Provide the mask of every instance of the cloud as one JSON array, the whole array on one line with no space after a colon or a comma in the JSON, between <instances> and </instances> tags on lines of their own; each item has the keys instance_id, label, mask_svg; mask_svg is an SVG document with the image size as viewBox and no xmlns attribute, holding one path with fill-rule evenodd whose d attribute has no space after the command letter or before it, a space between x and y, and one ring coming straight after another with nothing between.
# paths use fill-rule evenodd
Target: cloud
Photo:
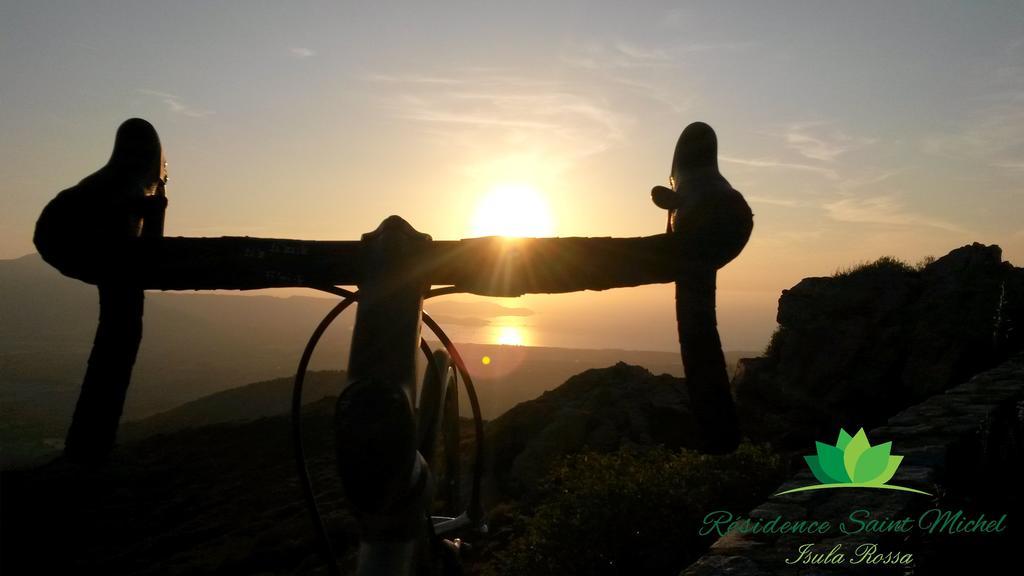
<instances>
[{"instance_id":1,"label":"cloud","mask_svg":"<svg viewBox=\"0 0 1024 576\"><path fill-rule=\"evenodd\" d=\"M1020 36L1010 40L1004 45L1004 53L1008 58L1015 59L1024 51L1024 36Z\"/></svg>"},{"instance_id":2,"label":"cloud","mask_svg":"<svg viewBox=\"0 0 1024 576\"><path fill-rule=\"evenodd\" d=\"M852 192L864 188L872 187L882 183L902 173L904 169L899 169L881 170L869 168L861 168L858 172L859 176L845 179L839 183L839 188L844 192Z\"/></svg>"},{"instance_id":3,"label":"cloud","mask_svg":"<svg viewBox=\"0 0 1024 576\"><path fill-rule=\"evenodd\" d=\"M842 222L921 227L928 227L956 233L966 233L965 229L960 226L943 220L912 212L906 210L903 203L894 197L886 195L859 198L849 197L827 203L822 206L829 218Z\"/></svg>"},{"instance_id":4,"label":"cloud","mask_svg":"<svg viewBox=\"0 0 1024 576\"><path fill-rule=\"evenodd\" d=\"M785 207L799 207L805 205L805 203L795 199L777 197L753 195L745 194L745 199L752 204L761 204Z\"/></svg>"},{"instance_id":5,"label":"cloud","mask_svg":"<svg viewBox=\"0 0 1024 576\"><path fill-rule=\"evenodd\" d=\"M845 163L838 161L844 154L875 144L876 139L851 136L827 122L802 122L792 124L782 130L774 129L761 133L773 139L780 138L791 152L768 158L744 158L733 156L720 156L720 161L752 168L797 172L818 176L830 182L826 188L836 192L845 192L877 184L897 174L897 170L882 170L866 166L857 166L855 171Z\"/></svg>"},{"instance_id":6,"label":"cloud","mask_svg":"<svg viewBox=\"0 0 1024 576\"><path fill-rule=\"evenodd\" d=\"M1002 168L1014 171L1024 171L1024 160L1019 161L993 162L991 165L998 168Z\"/></svg>"},{"instance_id":7,"label":"cloud","mask_svg":"<svg viewBox=\"0 0 1024 576\"><path fill-rule=\"evenodd\" d=\"M760 247L775 250L804 250L807 245L818 243L828 230L821 228L802 228L800 229L783 229L779 230L771 229L763 230L756 235L756 239L751 239Z\"/></svg>"},{"instance_id":8,"label":"cloud","mask_svg":"<svg viewBox=\"0 0 1024 576\"><path fill-rule=\"evenodd\" d=\"M659 64L667 62L671 59L669 53L662 49L647 47L621 40L615 43L615 47L618 52L629 58L634 62L646 62L652 64Z\"/></svg>"},{"instance_id":9,"label":"cloud","mask_svg":"<svg viewBox=\"0 0 1024 576\"><path fill-rule=\"evenodd\" d=\"M448 77L417 74L398 75L380 74L369 75L369 81L380 83L387 83L417 85L428 85L432 84L437 85L460 85L465 84L464 80Z\"/></svg>"},{"instance_id":10,"label":"cloud","mask_svg":"<svg viewBox=\"0 0 1024 576\"><path fill-rule=\"evenodd\" d=\"M760 168L789 170L813 173L831 180L840 180L839 173L832 169L814 165L788 162L771 159L747 159L730 156L719 155L719 160L734 164L756 168Z\"/></svg>"},{"instance_id":11,"label":"cloud","mask_svg":"<svg viewBox=\"0 0 1024 576\"><path fill-rule=\"evenodd\" d=\"M697 43L673 43L657 46L620 39L612 42L597 41L583 42L568 41L563 45L560 58L564 64L590 70L627 71L659 70L679 65L691 55L712 52L734 52L743 51L753 47L754 43L744 42Z\"/></svg>"},{"instance_id":12,"label":"cloud","mask_svg":"<svg viewBox=\"0 0 1024 576\"><path fill-rule=\"evenodd\" d=\"M609 83L619 84L631 94L661 106L667 112L678 116L690 108L699 95L695 91L693 82L687 82L683 67L691 59L704 58L707 52L733 53L753 47L753 43L722 42L714 43L680 42L673 35L661 35L655 40L645 38L639 41L627 39L579 41L571 40L563 42L558 56L567 73L591 79L603 90L607 90ZM657 109L643 104L638 104L631 109L647 111Z\"/></svg>"},{"instance_id":13,"label":"cloud","mask_svg":"<svg viewBox=\"0 0 1024 576\"><path fill-rule=\"evenodd\" d=\"M980 160L990 166L1017 172L1024 164L1024 108L1021 103L1011 101L1017 99L1024 100L1024 92L1018 97L1007 94L1002 95L1008 101L987 106L973 113L963 127L950 133L930 136L924 140L924 151L931 154L949 158Z\"/></svg>"},{"instance_id":14,"label":"cloud","mask_svg":"<svg viewBox=\"0 0 1024 576\"><path fill-rule=\"evenodd\" d=\"M309 58L317 54L315 51L309 48L303 47L290 47L289 50L290 54L295 57L301 59Z\"/></svg>"},{"instance_id":15,"label":"cloud","mask_svg":"<svg viewBox=\"0 0 1024 576\"><path fill-rule=\"evenodd\" d=\"M452 76L415 75L371 75L371 81L396 85L387 92L397 95L379 100L381 104L395 117L422 124L425 131L443 137L449 146L454 144L474 148L486 145L491 150L495 143L522 153L545 154L568 161L603 151L624 141L627 119L615 112L607 102L575 85L500 74L489 71L468 71Z\"/></svg>"},{"instance_id":16,"label":"cloud","mask_svg":"<svg viewBox=\"0 0 1024 576\"><path fill-rule=\"evenodd\" d=\"M976 160L992 167L1008 171L1013 176L1020 176L1020 167L1024 162L1024 66L1020 66L1020 52L1024 51L1024 37L1018 37L1007 44L1002 58L992 62L985 79L976 83L978 90L977 96L967 102L972 108L960 119L954 119L943 133L933 134L923 139L922 146L926 153L948 158Z\"/></svg>"},{"instance_id":17,"label":"cloud","mask_svg":"<svg viewBox=\"0 0 1024 576\"><path fill-rule=\"evenodd\" d=\"M170 112L193 118L200 118L212 115L214 111L195 108L185 104L179 96L159 91L147 89L140 89L136 92L159 99L165 104Z\"/></svg>"},{"instance_id":18,"label":"cloud","mask_svg":"<svg viewBox=\"0 0 1024 576\"><path fill-rule=\"evenodd\" d=\"M874 143L874 139L852 137L836 129L826 129L825 123L800 123L790 126L784 136L787 146L807 158L814 160L826 162L834 162L838 157L851 151L859 149Z\"/></svg>"},{"instance_id":19,"label":"cloud","mask_svg":"<svg viewBox=\"0 0 1024 576\"><path fill-rule=\"evenodd\" d=\"M560 58L562 62L571 66L592 70L620 70L656 68L661 68L671 65L672 57L666 50L647 46L632 42L619 40L611 43L601 42L568 42L563 46Z\"/></svg>"},{"instance_id":20,"label":"cloud","mask_svg":"<svg viewBox=\"0 0 1024 576\"><path fill-rule=\"evenodd\" d=\"M672 113L678 115L692 107L696 96L691 93L681 93L677 90L673 90L659 85L655 82L644 81L619 75L620 76L611 76L607 79L623 86L633 93L660 104Z\"/></svg>"}]
</instances>

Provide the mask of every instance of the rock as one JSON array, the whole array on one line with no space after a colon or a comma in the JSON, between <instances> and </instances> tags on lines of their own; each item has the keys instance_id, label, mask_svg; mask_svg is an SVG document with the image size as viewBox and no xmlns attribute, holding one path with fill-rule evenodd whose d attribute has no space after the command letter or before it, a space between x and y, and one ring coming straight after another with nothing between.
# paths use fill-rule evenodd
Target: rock
<instances>
[{"instance_id":1,"label":"rock","mask_svg":"<svg viewBox=\"0 0 1024 576\"><path fill-rule=\"evenodd\" d=\"M997 355L1001 357L1008 357L1016 351L1024 349L1024 268L1012 268L1007 274L1002 290L998 322L998 330L996 335Z\"/></svg>"},{"instance_id":2,"label":"rock","mask_svg":"<svg viewBox=\"0 0 1024 576\"><path fill-rule=\"evenodd\" d=\"M742 360L732 383L744 432L754 440L771 440L785 446L800 446L811 440L833 435L839 426L856 428L881 425L890 414L942 391L995 364L1020 347L1021 302L1024 298L1024 272L1001 260L1001 248L976 243L958 249L918 270L888 258L852 271L825 278L807 278L781 294L777 319L780 327L764 357Z\"/></svg>"},{"instance_id":3,"label":"rock","mask_svg":"<svg viewBox=\"0 0 1024 576\"><path fill-rule=\"evenodd\" d=\"M1000 247L974 244L953 251L925 268L921 273L922 291L909 312L914 321L907 341L906 358L902 378L914 399L919 399L946 389L997 363L995 341L999 308L1003 284L1012 267L1002 265Z\"/></svg>"},{"instance_id":4,"label":"rock","mask_svg":"<svg viewBox=\"0 0 1024 576\"><path fill-rule=\"evenodd\" d=\"M620 363L608 368L588 370L571 378L559 387L534 400L523 402L488 424L486 431L487 463L487 499L492 502L522 495L541 480L560 459L568 454L586 451L611 452L626 444L641 446L662 445L674 448L695 446L697 437L683 380L665 374L656 376L641 367Z\"/></svg>"}]
</instances>

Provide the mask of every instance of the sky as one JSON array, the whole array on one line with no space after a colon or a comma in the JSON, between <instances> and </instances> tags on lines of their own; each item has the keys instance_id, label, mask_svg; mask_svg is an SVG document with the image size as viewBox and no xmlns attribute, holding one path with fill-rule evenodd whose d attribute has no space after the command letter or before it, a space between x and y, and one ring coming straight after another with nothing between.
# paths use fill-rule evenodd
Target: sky
<instances>
[{"instance_id":1,"label":"sky","mask_svg":"<svg viewBox=\"0 0 1024 576\"><path fill-rule=\"evenodd\" d=\"M0 259L30 254L33 222L48 199L106 162L118 123L135 115L151 120L161 135L170 169L167 235L355 239L393 213L439 240L493 233L496 223L513 218L524 233L565 236L639 236L663 232L664 215L649 202L650 187L666 183L674 143L683 127L694 120L709 122L719 134L721 172L747 197L755 214L755 230L745 252L719 274L719 317L726 349L762 349L774 327L778 294L807 276L819 276L888 254L913 263L975 241L1002 246L1004 258L1021 266L1024 252L1024 4L1018 1L698 2L468 2L460 3L134 1L0 2ZM524 297L512 303L534 309L533 321L546 324L527 343L672 350L672 287L655 286L599 293Z\"/></svg>"}]
</instances>

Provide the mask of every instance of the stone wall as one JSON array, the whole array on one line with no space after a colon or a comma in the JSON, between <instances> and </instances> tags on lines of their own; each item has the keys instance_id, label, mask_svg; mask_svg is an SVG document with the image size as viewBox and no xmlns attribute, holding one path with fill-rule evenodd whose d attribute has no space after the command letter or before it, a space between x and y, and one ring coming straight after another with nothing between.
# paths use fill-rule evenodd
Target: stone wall
<instances>
[{"instance_id":1,"label":"stone wall","mask_svg":"<svg viewBox=\"0 0 1024 576\"><path fill-rule=\"evenodd\" d=\"M1009 567L1020 563L1015 556L1024 542L1024 499L1021 494L1021 479L1024 475L1024 354L1019 354L1000 365L888 418L887 424L867 432L872 445L892 440L892 454L905 456L891 484L919 489L933 496L898 491L863 488L807 491L775 496L748 514L751 519L768 519L780 516L785 520L830 520L835 527L857 509L869 510L872 518L919 518L928 509L963 510L965 517L997 519L1006 513L1006 530L998 534L934 534L924 530L878 534L841 534L836 528L823 535L759 535L731 533L719 539L705 556L685 570L682 576L738 575L749 576L771 576L783 574L887 574L916 575L1014 572ZM913 555L912 565L786 563L799 557L799 546L812 543L814 552L826 553L839 543L848 558L863 543L875 543L881 553L896 551ZM803 470L779 488L778 492L817 483L805 465Z\"/></svg>"}]
</instances>

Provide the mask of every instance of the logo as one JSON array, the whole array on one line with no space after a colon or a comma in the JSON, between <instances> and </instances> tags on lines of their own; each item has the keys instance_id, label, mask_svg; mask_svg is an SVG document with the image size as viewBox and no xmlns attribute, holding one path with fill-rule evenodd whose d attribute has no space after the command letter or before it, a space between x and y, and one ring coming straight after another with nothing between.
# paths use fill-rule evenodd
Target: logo
<instances>
[{"instance_id":1,"label":"logo","mask_svg":"<svg viewBox=\"0 0 1024 576\"><path fill-rule=\"evenodd\" d=\"M892 442L871 446L862 427L852 438L845 430L841 429L835 446L816 441L817 454L804 457L811 471L820 484L800 487L780 492L774 495L813 490L837 488L870 488L906 491L926 495L932 494L912 488L887 484L899 467L903 457L890 455Z\"/></svg>"}]
</instances>

